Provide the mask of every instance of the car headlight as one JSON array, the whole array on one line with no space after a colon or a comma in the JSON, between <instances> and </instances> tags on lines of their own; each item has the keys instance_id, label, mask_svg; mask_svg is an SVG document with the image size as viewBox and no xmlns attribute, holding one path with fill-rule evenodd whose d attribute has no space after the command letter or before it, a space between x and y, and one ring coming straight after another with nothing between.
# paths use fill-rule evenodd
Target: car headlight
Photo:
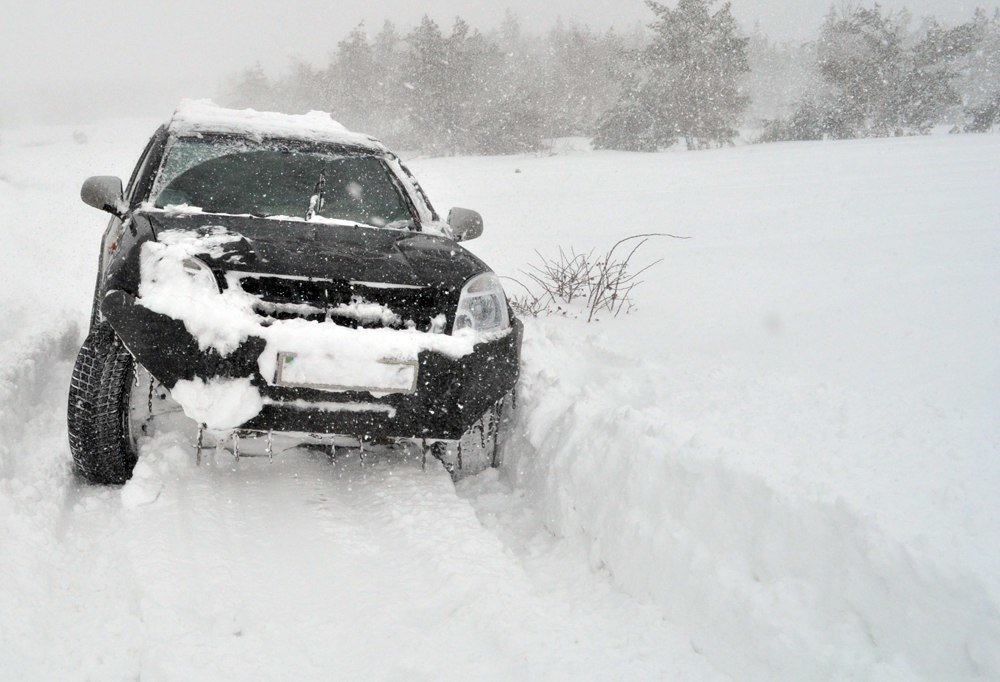
<instances>
[{"instance_id":1,"label":"car headlight","mask_svg":"<svg viewBox=\"0 0 1000 682\"><path fill-rule=\"evenodd\" d=\"M217 292L219 291L219 286L214 274L210 267L200 259L195 257L188 257L181 262L181 266L185 274L189 276L194 283L200 287L207 288Z\"/></svg>"},{"instance_id":2,"label":"car headlight","mask_svg":"<svg viewBox=\"0 0 1000 682\"><path fill-rule=\"evenodd\" d=\"M454 325L454 332L465 330L481 332L503 331L510 327L506 296L499 279L493 272L487 272L474 277L465 284L461 293Z\"/></svg>"}]
</instances>

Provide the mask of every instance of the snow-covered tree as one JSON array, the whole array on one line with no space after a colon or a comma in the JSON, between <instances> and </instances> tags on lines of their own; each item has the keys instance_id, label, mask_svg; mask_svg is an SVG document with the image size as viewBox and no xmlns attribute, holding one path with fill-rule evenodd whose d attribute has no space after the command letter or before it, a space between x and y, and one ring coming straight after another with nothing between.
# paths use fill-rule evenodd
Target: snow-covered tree
<instances>
[{"instance_id":1,"label":"snow-covered tree","mask_svg":"<svg viewBox=\"0 0 1000 682\"><path fill-rule=\"evenodd\" d=\"M260 63L256 62L254 66L245 69L228 84L222 97L224 104L247 107L263 110L274 108L275 100L275 87L265 73Z\"/></svg>"},{"instance_id":2,"label":"snow-covered tree","mask_svg":"<svg viewBox=\"0 0 1000 682\"><path fill-rule=\"evenodd\" d=\"M406 36L407 56L404 75L404 86L409 92L407 108L412 125L420 131L430 147L436 149L450 141L455 126L452 113L447 43L437 23L425 15L418 26Z\"/></svg>"},{"instance_id":3,"label":"snow-covered tree","mask_svg":"<svg viewBox=\"0 0 1000 682\"><path fill-rule=\"evenodd\" d=\"M817 48L818 68L833 97L832 106L843 114L850 135L879 136L926 131L935 120L935 114L956 100L955 92L947 87L955 74L947 69L947 54L938 50L948 41L935 26L924 40L915 45L908 45L907 27L909 16L904 12L888 15L876 4L873 8L856 8L848 13L831 12L823 26Z\"/></svg>"},{"instance_id":4,"label":"snow-covered tree","mask_svg":"<svg viewBox=\"0 0 1000 682\"><path fill-rule=\"evenodd\" d=\"M960 130L989 130L1000 122L1000 15L978 11L972 21L950 29L930 19L911 30L908 15L843 3L827 17L818 40L803 44L774 44L757 29L746 38L737 29L728 4L715 0L677 0L675 7L649 2L654 20L646 30L639 24L627 31L595 31L581 24L557 22L548 32L531 34L510 11L499 26L483 34L458 18L448 32L427 17L405 36L389 21L371 38L362 23L334 46L328 63L318 67L296 59L283 77L271 79L258 64L233 77L222 98L226 104L290 111L327 110L348 126L374 133L394 146L431 153L505 153L540 149L542 139L572 135L593 136L596 147L652 151L684 141L690 149L730 143L740 123L765 124L761 140L838 138L919 133L945 122Z\"/></svg>"},{"instance_id":5,"label":"snow-covered tree","mask_svg":"<svg viewBox=\"0 0 1000 682\"><path fill-rule=\"evenodd\" d=\"M567 28L559 21L547 34L545 43L547 68L544 73L545 110L550 126L549 134L553 136L566 135L591 135L599 115L615 102L619 87L615 79L616 63L615 58L619 51L620 38L612 30L600 35L587 27L574 23Z\"/></svg>"},{"instance_id":6,"label":"snow-covered tree","mask_svg":"<svg viewBox=\"0 0 1000 682\"><path fill-rule=\"evenodd\" d=\"M740 86L748 69L747 40L738 29L727 2L713 11L716 0L679 0L676 9L647 0L657 19L650 25L653 33L652 43L645 49L636 85L623 91L622 98L602 120L598 135L600 141L620 140L630 136L624 129L614 130L615 126L638 127L633 131L649 141L653 147L669 146L679 138L684 139L689 150L730 143L736 134L736 125L750 101ZM650 129L644 129L644 121L648 121Z\"/></svg>"},{"instance_id":7,"label":"snow-covered tree","mask_svg":"<svg viewBox=\"0 0 1000 682\"><path fill-rule=\"evenodd\" d=\"M966 121L965 129L970 132L984 132L1000 124L1000 8L991 17L982 10L977 10L972 23L975 40L975 46L966 57L960 69L961 75L956 85L962 99Z\"/></svg>"},{"instance_id":8,"label":"snow-covered tree","mask_svg":"<svg viewBox=\"0 0 1000 682\"><path fill-rule=\"evenodd\" d=\"M819 79L813 44L797 42L774 42L757 27L749 35L747 56L750 68L745 87L751 102L744 116L745 123L752 126L764 121L790 116L801 99L814 90Z\"/></svg>"},{"instance_id":9,"label":"snow-covered tree","mask_svg":"<svg viewBox=\"0 0 1000 682\"><path fill-rule=\"evenodd\" d=\"M491 91L491 86L499 80L502 72L502 55L497 46L461 19L456 19L450 35L445 36L434 21L425 16L420 25L407 37L406 86L410 91L409 115L415 131L421 138L421 146L438 152L451 153L469 150L477 138L473 131L483 117L495 111L502 99L502 92Z\"/></svg>"},{"instance_id":10,"label":"snow-covered tree","mask_svg":"<svg viewBox=\"0 0 1000 682\"><path fill-rule=\"evenodd\" d=\"M803 98L794 115L786 120L771 121L765 133L763 140L867 137L927 133L936 124L945 120L948 111L961 102L955 86L961 60L975 48L977 37L972 23L946 29L930 18L916 31L909 31L910 18L907 12L885 13L878 4L870 8L857 7L830 10L815 47L817 68L821 78L821 85Z\"/></svg>"},{"instance_id":11,"label":"snow-covered tree","mask_svg":"<svg viewBox=\"0 0 1000 682\"><path fill-rule=\"evenodd\" d=\"M602 115L598 122L597 130L593 140L593 146L598 149L651 152L662 146L668 146L676 142L676 135L669 138L665 136L668 131L660 128L655 114L656 108L655 103L648 101L649 92L643 88L634 75L629 75L616 103Z\"/></svg>"},{"instance_id":12,"label":"snow-covered tree","mask_svg":"<svg viewBox=\"0 0 1000 682\"><path fill-rule=\"evenodd\" d=\"M355 126L364 121L368 113L368 101L371 91L371 84L375 76L375 64L372 49L363 22L353 29L347 37L337 43L337 48L323 77L322 93L323 109L329 111L341 122L348 126Z\"/></svg>"},{"instance_id":13,"label":"snow-covered tree","mask_svg":"<svg viewBox=\"0 0 1000 682\"><path fill-rule=\"evenodd\" d=\"M372 40L373 73L368 92L362 101L367 104L369 113L358 125L359 129L370 130L384 136L388 139L401 140L405 138L408 128L407 111L402 104L409 96L409 90L405 87L402 76L405 60L404 49L404 40L391 21L385 21L382 27Z\"/></svg>"}]
</instances>

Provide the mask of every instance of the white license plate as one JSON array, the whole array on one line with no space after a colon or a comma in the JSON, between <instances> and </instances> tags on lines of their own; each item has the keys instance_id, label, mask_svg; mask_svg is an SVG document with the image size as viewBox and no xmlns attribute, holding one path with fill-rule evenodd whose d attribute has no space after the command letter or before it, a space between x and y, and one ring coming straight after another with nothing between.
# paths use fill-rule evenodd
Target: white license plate
<instances>
[{"instance_id":1,"label":"white license plate","mask_svg":"<svg viewBox=\"0 0 1000 682\"><path fill-rule=\"evenodd\" d=\"M417 385L418 364L416 360L404 360L389 358L366 359L350 358L341 358L328 354L310 354L282 351L277 353L277 358L274 383L279 386L307 388L339 392L350 391L366 391L374 393L398 393L409 394L415 392Z\"/></svg>"}]
</instances>

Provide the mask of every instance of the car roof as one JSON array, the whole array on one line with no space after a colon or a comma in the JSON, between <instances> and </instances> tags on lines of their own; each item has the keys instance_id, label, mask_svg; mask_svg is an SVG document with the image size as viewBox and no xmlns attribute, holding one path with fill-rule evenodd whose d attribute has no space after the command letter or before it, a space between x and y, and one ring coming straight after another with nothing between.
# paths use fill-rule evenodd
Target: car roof
<instances>
[{"instance_id":1,"label":"car roof","mask_svg":"<svg viewBox=\"0 0 1000 682\"><path fill-rule=\"evenodd\" d=\"M283 139L348 146L379 153L387 153L388 149L378 140L366 134L351 131L336 121L326 112L314 111L304 114L290 114L257 111L253 109L230 109L218 106L209 100L186 100L181 101L167 126L168 133L180 136L193 136L206 133L238 135L255 139Z\"/></svg>"}]
</instances>

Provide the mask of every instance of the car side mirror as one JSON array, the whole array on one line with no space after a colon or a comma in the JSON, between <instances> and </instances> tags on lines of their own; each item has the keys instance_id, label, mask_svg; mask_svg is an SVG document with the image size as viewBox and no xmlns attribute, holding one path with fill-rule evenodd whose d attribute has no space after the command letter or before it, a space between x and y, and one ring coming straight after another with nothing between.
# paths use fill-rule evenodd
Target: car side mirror
<instances>
[{"instance_id":1,"label":"car side mirror","mask_svg":"<svg viewBox=\"0 0 1000 682\"><path fill-rule=\"evenodd\" d=\"M110 176L92 176L84 181L81 189L80 196L84 203L122 218L124 218L127 208L124 203L122 182L118 177Z\"/></svg>"},{"instance_id":2,"label":"car side mirror","mask_svg":"<svg viewBox=\"0 0 1000 682\"><path fill-rule=\"evenodd\" d=\"M483 221L482 217L478 212L468 209L456 207L450 210L447 221L455 241L465 241L473 239L483 234Z\"/></svg>"}]
</instances>

